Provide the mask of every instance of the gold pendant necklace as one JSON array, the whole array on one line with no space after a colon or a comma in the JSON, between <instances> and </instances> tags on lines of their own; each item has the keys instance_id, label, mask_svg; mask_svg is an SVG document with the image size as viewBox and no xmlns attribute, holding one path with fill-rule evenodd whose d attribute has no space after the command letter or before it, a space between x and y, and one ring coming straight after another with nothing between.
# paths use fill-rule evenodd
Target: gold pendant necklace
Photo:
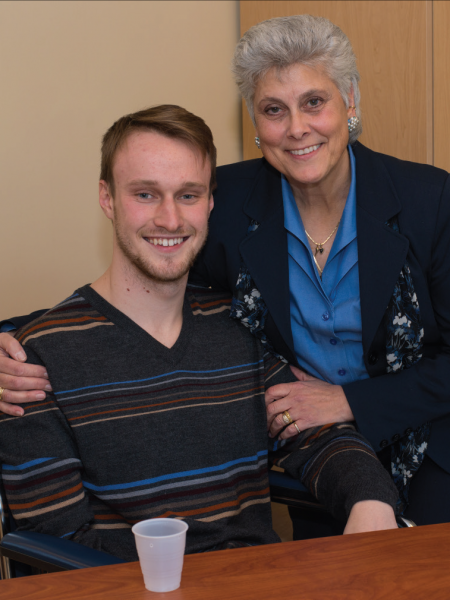
<instances>
[{"instance_id":1,"label":"gold pendant necklace","mask_svg":"<svg viewBox=\"0 0 450 600\"><path fill-rule=\"evenodd\" d=\"M323 269L319 265L316 256L319 252L322 254L324 250L323 246L327 243L339 227L340 219L338 223L331 233L323 242L319 243L312 239L312 238L309 234L305 228L305 232L309 240L316 246L315 251L313 258L319 273L320 277L322 277Z\"/></svg>"}]
</instances>

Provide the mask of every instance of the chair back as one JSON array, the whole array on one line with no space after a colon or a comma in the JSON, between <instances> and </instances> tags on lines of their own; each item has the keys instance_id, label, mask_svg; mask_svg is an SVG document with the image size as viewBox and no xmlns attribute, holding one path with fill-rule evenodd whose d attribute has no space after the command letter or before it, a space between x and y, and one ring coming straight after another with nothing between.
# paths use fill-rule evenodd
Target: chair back
<instances>
[{"instance_id":1,"label":"chair back","mask_svg":"<svg viewBox=\"0 0 450 600\"><path fill-rule=\"evenodd\" d=\"M3 538L10 530L10 516L6 500L6 494L5 494L1 478L0 476L0 543ZM8 558L0 555L0 578L3 580L11 578L11 567L10 562Z\"/></svg>"}]
</instances>

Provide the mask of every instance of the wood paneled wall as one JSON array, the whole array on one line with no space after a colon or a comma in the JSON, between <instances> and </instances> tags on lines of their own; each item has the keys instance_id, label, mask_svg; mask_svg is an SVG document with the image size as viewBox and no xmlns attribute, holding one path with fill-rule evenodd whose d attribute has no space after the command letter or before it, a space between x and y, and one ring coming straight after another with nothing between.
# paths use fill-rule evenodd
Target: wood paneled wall
<instances>
[{"instance_id":1,"label":"wood paneled wall","mask_svg":"<svg viewBox=\"0 0 450 600\"><path fill-rule=\"evenodd\" d=\"M434 72L433 81L434 103L434 164L450 172L450 1L433 1L433 56Z\"/></svg>"},{"instance_id":2,"label":"wood paneled wall","mask_svg":"<svg viewBox=\"0 0 450 600\"><path fill-rule=\"evenodd\" d=\"M241 0L241 35L254 24L273 17L307 13L328 18L339 26L348 35L357 57L361 80L360 84L363 131L360 141L375 150L408 160L437 165L450 170L450 43L448 37L450 26L450 1L383 1L261 1ZM244 106L243 109L244 159L262 156L254 144L254 128Z\"/></svg>"}]
</instances>

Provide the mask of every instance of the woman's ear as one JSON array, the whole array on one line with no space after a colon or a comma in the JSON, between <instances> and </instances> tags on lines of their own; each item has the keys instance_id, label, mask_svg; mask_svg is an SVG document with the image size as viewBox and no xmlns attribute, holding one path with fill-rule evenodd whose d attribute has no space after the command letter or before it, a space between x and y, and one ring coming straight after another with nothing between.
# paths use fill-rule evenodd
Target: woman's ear
<instances>
[{"instance_id":1,"label":"woman's ear","mask_svg":"<svg viewBox=\"0 0 450 600\"><path fill-rule=\"evenodd\" d=\"M347 110L349 117L353 116L353 107L355 106L354 101L354 93L353 86L352 84L350 92L348 96L348 108Z\"/></svg>"}]
</instances>

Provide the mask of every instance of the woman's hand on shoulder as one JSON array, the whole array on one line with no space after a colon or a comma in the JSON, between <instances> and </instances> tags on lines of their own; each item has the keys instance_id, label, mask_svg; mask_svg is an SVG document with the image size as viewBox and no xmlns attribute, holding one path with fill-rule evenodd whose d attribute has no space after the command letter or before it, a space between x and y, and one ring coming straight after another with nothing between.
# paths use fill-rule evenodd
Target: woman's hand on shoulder
<instances>
[{"instance_id":1,"label":"woman's hand on shoulder","mask_svg":"<svg viewBox=\"0 0 450 600\"><path fill-rule=\"evenodd\" d=\"M344 392L341 386L329 384L305 373L295 367L291 366L291 370L297 378L297 382L275 385L267 390L265 396L269 434L273 437L279 436L279 439L287 439L311 427L333 423L354 421L354 416L348 403ZM283 414L286 410L293 421L287 428L283 420Z\"/></svg>"},{"instance_id":2,"label":"woman's hand on shoulder","mask_svg":"<svg viewBox=\"0 0 450 600\"><path fill-rule=\"evenodd\" d=\"M24 410L18 404L43 400L46 396L45 391L52 391L48 378L45 367L26 363L26 354L18 341L8 333L0 333L0 386L3 390L0 396L0 411L12 416L23 416Z\"/></svg>"}]
</instances>

